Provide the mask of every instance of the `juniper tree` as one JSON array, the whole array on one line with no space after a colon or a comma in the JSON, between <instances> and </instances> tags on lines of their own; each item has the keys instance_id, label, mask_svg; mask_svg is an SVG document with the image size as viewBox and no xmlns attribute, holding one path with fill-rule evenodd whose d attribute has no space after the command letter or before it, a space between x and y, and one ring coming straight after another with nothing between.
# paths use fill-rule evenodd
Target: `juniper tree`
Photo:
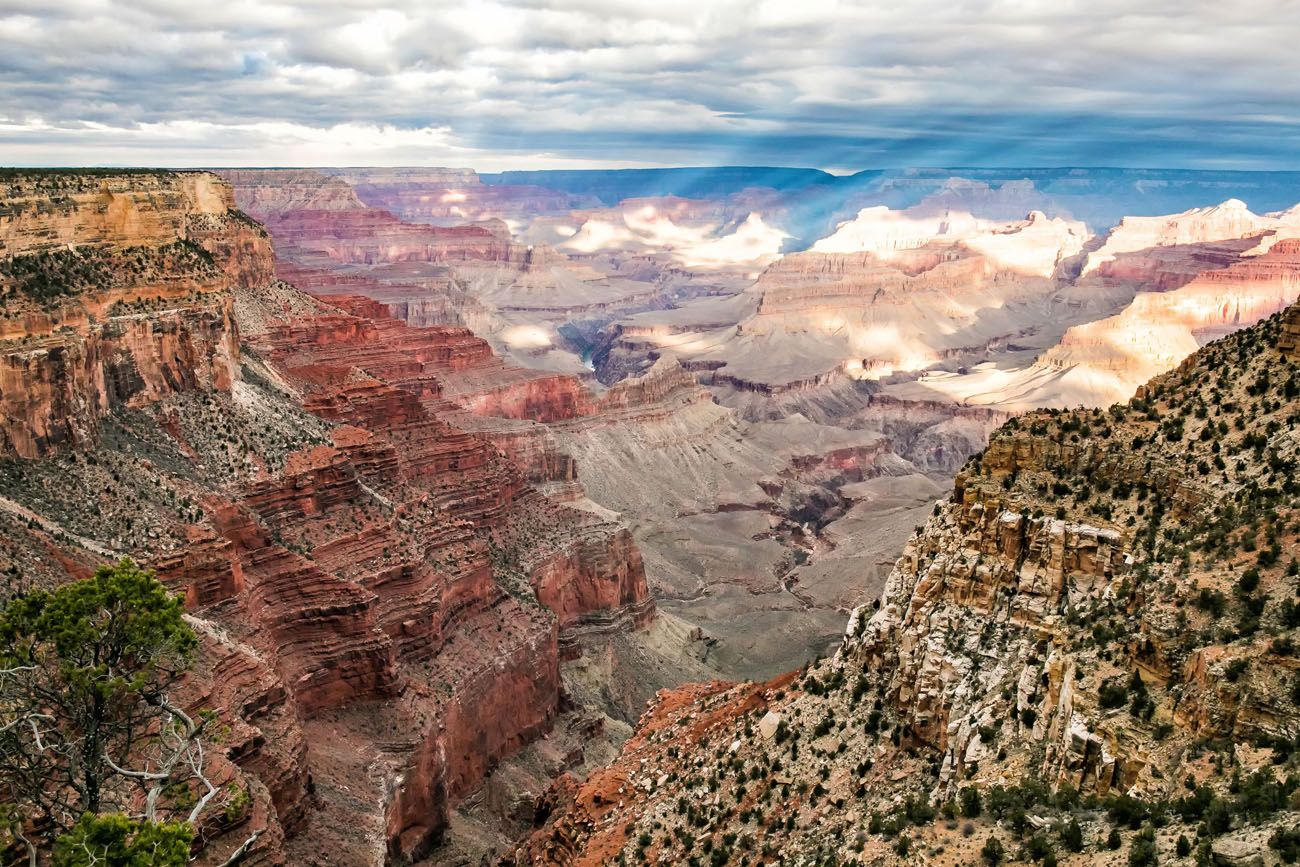
<instances>
[{"instance_id":1,"label":"juniper tree","mask_svg":"<svg viewBox=\"0 0 1300 867\"><path fill-rule=\"evenodd\" d=\"M56 863L79 864L73 856L99 844L105 849L87 854L92 863L116 863L138 845L178 847L177 840L184 838L186 850L199 816L223 793L206 777L204 731L210 717L190 714L172 701L171 692L187 669L199 644L179 602L152 574L125 558L114 566L101 566L93 576L49 591L37 590L13 598L0 609L0 799L8 808L0 820L8 834L27 848L31 864L36 864L38 850L54 853ZM241 855L256 838L256 833L238 850Z\"/></svg>"}]
</instances>

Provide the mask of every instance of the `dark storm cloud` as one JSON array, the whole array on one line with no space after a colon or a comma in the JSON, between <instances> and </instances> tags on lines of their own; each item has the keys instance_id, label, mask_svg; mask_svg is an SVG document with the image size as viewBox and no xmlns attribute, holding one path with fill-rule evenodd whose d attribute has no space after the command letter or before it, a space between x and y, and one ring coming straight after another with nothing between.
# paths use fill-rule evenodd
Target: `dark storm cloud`
<instances>
[{"instance_id":1,"label":"dark storm cloud","mask_svg":"<svg viewBox=\"0 0 1300 867\"><path fill-rule=\"evenodd\" d=\"M59 6L27 0L0 0L0 163L62 162L243 163L459 163L490 167L574 164L793 163L843 168L912 164L1089 164L1230 167L1300 167L1295 141L1300 110L1292 84L1300 71L1300 2L1072 2L937 2L884 3L597 0L369 3L340 0L182 4L173 0L71 0Z\"/></svg>"}]
</instances>

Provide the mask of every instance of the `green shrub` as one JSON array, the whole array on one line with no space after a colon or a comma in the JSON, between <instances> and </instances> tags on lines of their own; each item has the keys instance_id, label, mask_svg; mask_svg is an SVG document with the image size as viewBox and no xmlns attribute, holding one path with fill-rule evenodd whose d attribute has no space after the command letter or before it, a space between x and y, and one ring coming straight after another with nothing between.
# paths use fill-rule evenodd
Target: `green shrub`
<instances>
[{"instance_id":1,"label":"green shrub","mask_svg":"<svg viewBox=\"0 0 1300 867\"><path fill-rule=\"evenodd\" d=\"M1081 852L1083 848L1083 836L1081 827L1076 819L1072 818L1068 824L1062 829L1061 836L1063 845L1071 852Z\"/></svg>"},{"instance_id":2,"label":"green shrub","mask_svg":"<svg viewBox=\"0 0 1300 867\"><path fill-rule=\"evenodd\" d=\"M193 835L193 829L186 823L158 823L132 820L121 814L92 815L87 812L70 830L55 841L52 864L57 867L182 867L188 863Z\"/></svg>"},{"instance_id":3,"label":"green shrub","mask_svg":"<svg viewBox=\"0 0 1300 867\"><path fill-rule=\"evenodd\" d=\"M1099 692L1099 705L1104 709L1111 709L1120 707L1127 703L1128 698L1127 689L1119 678L1112 678L1102 683Z\"/></svg>"},{"instance_id":4,"label":"green shrub","mask_svg":"<svg viewBox=\"0 0 1300 867\"><path fill-rule=\"evenodd\" d=\"M1128 864L1132 867L1153 867L1158 863L1154 833L1148 829L1135 836L1131 844L1128 857Z\"/></svg>"},{"instance_id":5,"label":"green shrub","mask_svg":"<svg viewBox=\"0 0 1300 867\"><path fill-rule=\"evenodd\" d=\"M1269 847L1278 852L1282 861L1288 864L1293 864L1300 860L1300 829L1294 829L1280 828L1273 833L1268 842Z\"/></svg>"},{"instance_id":6,"label":"green shrub","mask_svg":"<svg viewBox=\"0 0 1300 867\"><path fill-rule=\"evenodd\" d=\"M969 786L962 789L959 794L959 798L961 815L968 818L975 818L980 816L981 812L981 801L978 790Z\"/></svg>"}]
</instances>

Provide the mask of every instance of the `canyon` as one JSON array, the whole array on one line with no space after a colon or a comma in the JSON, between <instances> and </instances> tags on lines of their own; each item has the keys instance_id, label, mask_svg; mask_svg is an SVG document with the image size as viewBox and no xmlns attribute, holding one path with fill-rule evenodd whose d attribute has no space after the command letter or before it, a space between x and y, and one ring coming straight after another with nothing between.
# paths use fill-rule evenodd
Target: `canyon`
<instances>
[{"instance_id":1,"label":"canyon","mask_svg":"<svg viewBox=\"0 0 1300 867\"><path fill-rule=\"evenodd\" d=\"M11 592L83 576L97 559L134 555L184 595L204 650L185 700L217 708L233 739L222 752L227 777L251 795L249 806L203 850L212 859L236 844L230 827L255 824L262 832L245 863L361 863L421 857L441 840L453 809L498 762L570 719L603 720L603 708L571 703L560 673L561 660L606 651L612 635L650 629L656 618L637 546L623 526L548 498L489 439L455 427L443 376L475 377L507 370L484 342L459 327L410 328L364 297L313 298L275 279L270 236L235 208L230 188L210 174L23 174L7 179L5 220L4 553ZM582 762L582 743L564 759Z\"/></svg>"},{"instance_id":2,"label":"canyon","mask_svg":"<svg viewBox=\"0 0 1300 867\"><path fill-rule=\"evenodd\" d=\"M1292 861L1287 843L1300 817L1294 754L1300 731L1300 669L1296 656L1296 486L1299 305L1285 311L1209 345L1108 410L1032 411L1005 424L957 476L952 492L908 541L879 599L855 609L834 655L767 682L693 684L657 695L618 760L583 780L562 777L547 794L537 830L514 853L519 865L636 863L965 864L982 862L1275 864Z\"/></svg>"},{"instance_id":3,"label":"canyon","mask_svg":"<svg viewBox=\"0 0 1300 867\"><path fill-rule=\"evenodd\" d=\"M766 678L831 647L845 610L879 592L897 549L959 467L1011 413L1037 406L1102 405L1123 396L1209 339L1279 310L1296 297L1285 240L1296 222L1290 213L1258 217L1237 200L1172 216L1128 217L1107 233L1069 216L1069 206L1092 215L1084 195L1125 199L1112 178L1084 176L1070 192L1039 177L1000 181L952 178L916 184L900 199L901 179L881 175L829 205L827 188L808 174L734 171L480 176L468 171L330 169L287 175L252 170L226 174L241 205L266 223L277 244L280 275L316 293L346 290L377 300L407 324L457 323L482 336L534 384L491 387L449 376L447 390L476 420L458 422L486 435L526 466L534 483L569 486L575 504L626 520L645 557L658 606L700 630L704 659L730 676ZM620 390L649 377L659 396L635 409L609 410ZM808 242L812 199L824 214L844 216L824 236ZM470 230L496 234L497 245L465 245ZM559 464L567 467L563 483L546 477ZM1133 178L1148 191L1153 178Z\"/></svg>"},{"instance_id":4,"label":"canyon","mask_svg":"<svg viewBox=\"0 0 1300 867\"><path fill-rule=\"evenodd\" d=\"M450 371L443 375L444 394L456 407L458 425L488 438L514 458L531 482L583 509L626 521L647 563L650 586L660 608L699 635L690 652L734 676L769 676L798 664L833 643L845 612L863 592L876 592L907 529L920 518L945 479L1004 416L995 410L952 410L884 403L868 407L868 395L850 381L833 385L822 409L779 403L760 413L718 399L714 381L687 350L643 353L616 372L609 338L643 315L689 315L697 309L742 303L755 276L779 265L777 243L745 244L764 235L754 203L778 201L778 191L750 191L724 202L658 197L537 215L524 227L503 196L515 191L526 205L536 204L534 189L479 184L437 172L371 172L352 187L355 171L224 171L240 205L265 223L277 246L277 275L319 297L344 291L371 299L408 325L457 325L479 334L512 365ZM449 197L487 221L455 226L427 204ZM875 516L886 533L862 546L850 530ZM553 229L566 220L574 234L562 238ZM771 629L766 635L754 632L755 617Z\"/></svg>"},{"instance_id":5,"label":"canyon","mask_svg":"<svg viewBox=\"0 0 1300 867\"><path fill-rule=\"evenodd\" d=\"M210 772L251 796L241 810L201 830L200 861L218 865L254 827L262 831L244 864L692 862L715 853L800 863L906 860L893 832L856 833L910 805L1039 778L1086 795L1172 799L1188 774L1222 794L1221 766L1254 773L1297 735L1286 648L1269 650L1259 628L1285 642L1286 562L1258 569L1266 616L1241 636L1208 619L1198 600L1249 566L1223 542L1274 509L1257 548L1290 547L1293 380L1300 273L1300 214L1273 177L1219 179L1207 173L879 172L840 178L802 170L746 169L478 174L467 169L346 169L5 172L0 178L0 567L7 595L84 576L103 561L131 555L180 593L203 646L183 699L218 712L225 735ZM1129 718L1097 704L1102 683L1131 676L1154 710ZM951 828L919 822L905 836L944 864L964 845ZM1223 193L1288 199L1258 213ZM1235 738L1235 751L1196 745Z\"/></svg>"}]
</instances>

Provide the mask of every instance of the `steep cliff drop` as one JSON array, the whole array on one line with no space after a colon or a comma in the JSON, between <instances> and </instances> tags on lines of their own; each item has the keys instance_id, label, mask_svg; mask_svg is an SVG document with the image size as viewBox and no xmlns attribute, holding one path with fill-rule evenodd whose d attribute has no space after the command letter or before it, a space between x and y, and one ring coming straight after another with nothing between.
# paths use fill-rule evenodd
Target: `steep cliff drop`
<instances>
[{"instance_id":1,"label":"steep cliff drop","mask_svg":"<svg viewBox=\"0 0 1300 867\"><path fill-rule=\"evenodd\" d=\"M951 496L916 533L895 565L880 603L855 610L836 655L769 683L705 683L659 694L616 762L579 783L564 779L548 793L541 827L517 849L516 864L707 863L895 864L997 862L1271 864L1294 858L1299 811L1300 665L1297 658L1300 490L1294 471L1300 456L1300 305L1205 347L1109 410L1035 411L1005 424L958 476Z\"/></svg>"},{"instance_id":2,"label":"steep cliff drop","mask_svg":"<svg viewBox=\"0 0 1300 867\"><path fill-rule=\"evenodd\" d=\"M602 708L579 705L565 697L560 658L582 657L589 642L644 627L655 620L639 552L625 528L546 498L495 445L448 422L465 411L445 394L443 378L472 367L485 377L505 370L486 344L460 328L409 328L364 298L315 299L275 280L270 237L236 208L230 187L209 173L6 172L0 187L0 338L0 567L9 593L78 577L104 559L133 555L182 593L204 648L184 695L191 706L216 709L225 733L211 760L217 777L251 794L247 808L202 831L202 859L218 862L254 827L264 830L244 864L376 864L419 859L444 840L453 813L493 767L553 729L563 768L583 762L583 745L600 726Z\"/></svg>"}]
</instances>

